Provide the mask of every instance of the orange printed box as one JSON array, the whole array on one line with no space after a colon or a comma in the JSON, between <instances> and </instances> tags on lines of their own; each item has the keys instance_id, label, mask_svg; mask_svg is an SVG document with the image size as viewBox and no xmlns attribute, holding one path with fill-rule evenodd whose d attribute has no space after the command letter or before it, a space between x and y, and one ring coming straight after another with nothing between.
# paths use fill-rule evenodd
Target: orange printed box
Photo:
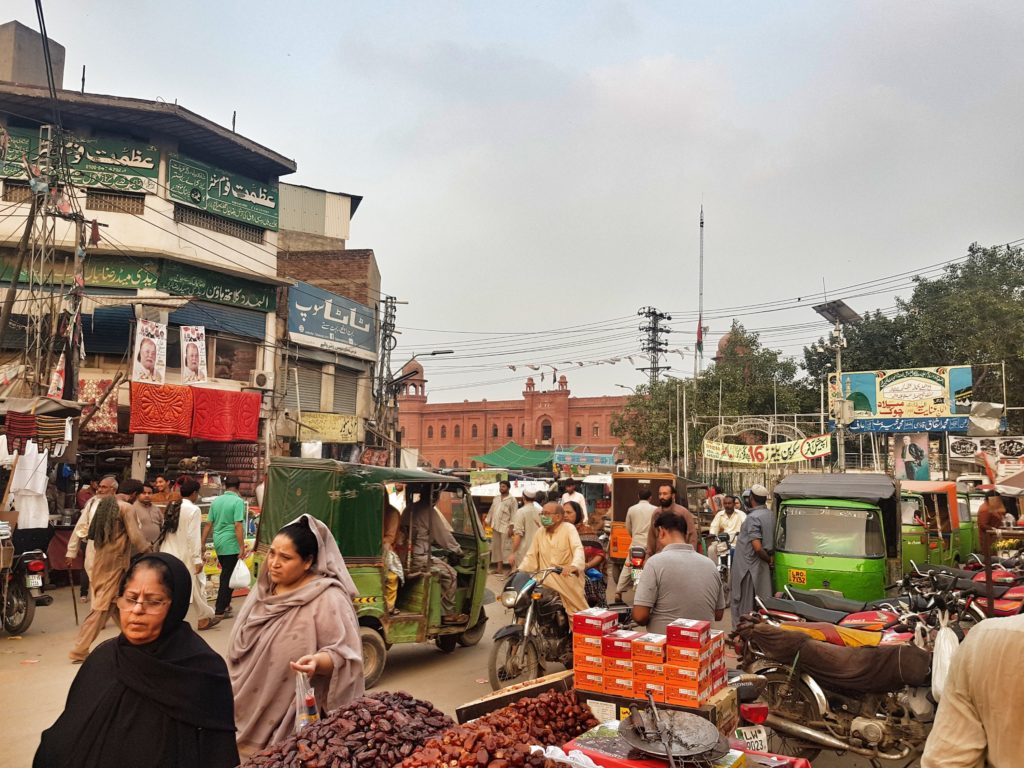
<instances>
[{"instance_id":1,"label":"orange printed box","mask_svg":"<svg viewBox=\"0 0 1024 768\"><path fill-rule=\"evenodd\" d=\"M618 630L605 635L601 638L602 642L602 652L605 657L610 657L632 659L632 643L636 638L640 637L642 633L626 630Z\"/></svg>"},{"instance_id":2,"label":"orange printed box","mask_svg":"<svg viewBox=\"0 0 1024 768\"><path fill-rule=\"evenodd\" d=\"M593 654L602 655L602 638L598 636L573 634L573 646L574 654Z\"/></svg>"},{"instance_id":3,"label":"orange printed box","mask_svg":"<svg viewBox=\"0 0 1024 768\"><path fill-rule=\"evenodd\" d=\"M574 667L581 670L585 670L603 673L604 669L604 658L598 653L589 652L584 654L574 653L573 660Z\"/></svg>"},{"instance_id":4,"label":"orange printed box","mask_svg":"<svg viewBox=\"0 0 1024 768\"><path fill-rule=\"evenodd\" d=\"M658 681L663 681L665 677L665 665L660 663L633 660L633 674L635 679L640 680L640 679Z\"/></svg>"},{"instance_id":5,"label":"orange printed box","mask_svg":"<svg viewBox=\"0 0 1024 768\"><path fill-rule=\"evenodd\" d=\"M703 696L701 691L688 687L675 685L666 683L666 695L665 699L666 703L689 708L699 708L707 701L710 695L708 689L704 689Z\"/></svg>"},{"instance_id":6,"label":"orange printed box","mask_svg":"<svg viewBox=\"0 0 1024 768\"><path fill-rule=\"evenodd\" d=\"M647 633L633 639L632 657L634 661L648 661L658 663L664 663L666 650L667 636L663 634L653 633Z\"/></svg>"},{"instance_id":7,"label":"orange printed box","mask_svg":"<svg viewBox=\"0 0 1024 768\"><path fill-rule=\"evenodd\" d=\"M695 688L706 688L710 686L711 678L711 671L709 667L699 668L670 665L665 665L665 680L667 684L682 686L691 686Z\"/></svg>"},{"instance_id":8,"label":"orange printed box","mask_svg":"<svg viewBox=\"0 0 1024 768\"><path fill-rule=\"evenodd\" d=\"M711 624L705 620L697 620L681 618L674 621L669 624L666 631L669 646L681 646L697 648L703 647L709 643Z\"/></svg>"},{"instance_id":9,"label":"orange printed box","mask_svg":"<svg viewBox=\"0 0 1024 768\"><path fill-rule=\"evenodd\" d=\"M603 673L583 670L576 670L574 673L574 685L576 689L595 692L604 692L604 677Z\"/></svg>"},{"instance_id":10,"label":"orange printed box","mask_svg":"<svg viewBox=\"0 0 1024 768\"><path fill-rule=\"evenodd\" d=\"M637 699L646 700L649 692L655 701L661 703L665 703L666 685L663 681L655 681L634 679L634 686L633 697Z\"/></svg>"},{"instance_id":11,"label":"orange printed box","mask_svg":"<svg viewBox=\"0 0 1024 768\"><path fill-rule=\"evenodd\" d=\"M710 665L712 658L712 650L710 646L705 646L701 648L695 648L683 646L675 646L669 645L666 649L666 662L671 665L698 668Z\"/></svg>"},{"instance_id":12,"label":"orange printed box","mask_svg":"<svg viewBox=\"0 0 1024 768\"><path fill-rule=\"evenodd\" d=\"M633 697L634 684L634 680L632 676L616 675L605 674L604 679L604 692L611 695L622 696L629 698Z\"/></svg>"},{"instance_id":13,"label":"orange printed box","mask_svg":"<svg viewBox=\"0 0 1024 768\"><path fill-rule=\"evenodd\" d=\"M724 653L726 642L726 633L722 630L711 630L709 634L709 643L716 652Z\"/></svg>"},{"instance_id":14,"label":"orange printed box","mask_svg":"<svg viewBox=\"0 0 1024 768\"><path fill-rule=\"evenodd\" d=\"M581 635L602 636L615 629L619 621L618 613L600 608L589 608L573 614L572 627L574 635Z\"/></svg>"},{"instance_id":15,"label":"orange printed box","mask_svg":"<svg viewBox=\"0 0 1024 768\"><path fill-rule=\"evenodd\" d=\"M629 659L610 657L603 657L603 670L606 675L623 676L635 676L634 663Z\"/></svg>"}]
</instances>

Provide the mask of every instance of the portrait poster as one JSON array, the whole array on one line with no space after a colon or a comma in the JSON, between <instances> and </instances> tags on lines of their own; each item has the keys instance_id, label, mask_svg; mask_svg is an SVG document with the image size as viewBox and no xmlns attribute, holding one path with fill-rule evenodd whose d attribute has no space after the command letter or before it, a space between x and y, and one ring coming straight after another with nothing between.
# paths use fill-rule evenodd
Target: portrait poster
<instances>
[{"instance_id":1,"label":"portrait poster","mask_svg":"<svg viewBox=\"0 0 1024 768\"><path fill-rule=\"evenodd\" d=\"M190 385L208 382L205 330L205 326L180 326L181 379L183 385Z\"/></svg>"},{"instance_id":2,"label":"portrait poster","mask_svg":"<svg viewBox=\"0 0 1024 768\"><path fill-rule=\"evenodd\" d=\"M899 480L930 480L929 451L930 446L928 433L894 435L894 462L895 478Z\"/></svg>"},{"instance_id":3,"label":"portrait poster","mask_svg":"<svg viewBox=\"0 0 1024 768\"><path fill-rule=\"evenodd\" d=\"M156 384L163 384L165 380L167 336L167 325L139 318L136 325L136 336L133 356L132 381Z\"/></svg>"}]
</instances>

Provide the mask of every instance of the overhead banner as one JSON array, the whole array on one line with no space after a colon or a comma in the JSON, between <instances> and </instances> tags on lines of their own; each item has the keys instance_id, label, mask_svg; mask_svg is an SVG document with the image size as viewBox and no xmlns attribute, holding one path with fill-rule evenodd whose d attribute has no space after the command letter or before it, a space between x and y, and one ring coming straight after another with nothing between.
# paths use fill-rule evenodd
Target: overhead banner
<instances>
[{"instance_id":1,"label":"overhead banner","mask_svg":"<svg viewBox=\"0 0 1024 768\"><path fill-rule=\"evenodd\" d=\"M831 454L831 434L824 434L798 440L779 443L746 445L740 444L730 444L707 440L703 440L703 454L705 459L742 464L759 464L794 463L827 456Z\"/></svg>"},{"instance_id":2,"label":"overhead banner","mask_svg":"<svg viewBox=\"0 0 1024 768\"><path fill-rule=\"evenodd\" d=\"M132 381L159 384L164 383L166 366L167 325L142 319L138 319L136 326L136 335L133 358Z\"/></svg>"},{"instance_id":3,"label":"overhead banner","mask_svg":"<svg viewBox=\"0 0 1024 768\"><path fill-rule=\"evenodd\" d=\"M840 402L845 400L851 403L853 420L848 426L849 432L904 432L959 431L966 430L972 399L973 376L971 366L935 367L841 373L841 383L835 373L829 376L829 412L836 415Z\"/></svg>"},{"instance_id":4,"label":"overhead banner","mask_svg":"<svg viewBox=\"0 0 1024 768\"><path fill-rule=\"evenodd\" d=\"M288 289L289 310L288 315L288 333L291 341L311 347L348 354L366 360L377 360L377 346L374 310L352 300L303 282L298 282Z\"/></svg>"},{"instance_id":5,"label":"overhead banner","mask_svg":"<svg viewBox=\"0 0 1024 768\"><path fill-rule=\"evenodd\" d=\"M277 183L265 183L211 166L197 160L178 155L171 155L168 164L168 193L170 198L220 216L262 228L277 231L279 223Z\"/></svg>"},{"instance_id":6,"label":"overhead banner","mask_svg":"<svg viewBox=\"0 0 1024 768\"><path fill-rule=\"evenodd\" d=\"M1010 459L1024 459L1024 436L1007 436L1005 437L958 437L950 438L948 448L950 458L956 460L974 461L976 452L983 451L999 460Z\"/></svg>"},{"instance_id":7,"label":"overhead banner","mask_svg":"<svg viewBox=\"0 0 1024 768\"><path fill-rule=\"evenodd\" d=\"M182 383L186 385L190 385L208 382L205 330L205 326L180 326L181 371Z\"/></svg>"},{"instance_id":8,"label":"overhead banner","mask_svg":"<svg viewBox=\"0 0 1024 768\"><path fill-rule=\"evenodd\" d=\"M615 458L614 454L605 454L578 452L571 452L556 450L554 453L553 462L560 465L565 464L574 465L611 467L615 466Z\"/></svg>"}]
</instances>

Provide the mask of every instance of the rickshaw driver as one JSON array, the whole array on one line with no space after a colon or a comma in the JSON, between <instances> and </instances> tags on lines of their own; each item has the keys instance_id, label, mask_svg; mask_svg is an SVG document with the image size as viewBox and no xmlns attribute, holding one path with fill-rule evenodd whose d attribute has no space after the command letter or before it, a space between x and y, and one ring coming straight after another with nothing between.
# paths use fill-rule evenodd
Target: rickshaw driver
<instances>
[{"instance_id":1,"label":"rickshaw driver","mask_svg":"<svg viewBox=\"0 0 1024 768\"><path fill-rule=\"evenodd\" d=\"M411 529L411 563L406 578L419 574L431 573L436 577L441 588L442 624L460 624L469 621L468 615L454 613L455 605L454 601L457 584L457 573L451 565L431 553L432 545L445 550L452 555L461 557L462 549L440 513L435 510L433 504L437 497L430 485L410 484L406 488L409 499L418 493L418 499L409 503L402 514L399 529L399 541L406 544Z\"/></svg>"}]
</instances>

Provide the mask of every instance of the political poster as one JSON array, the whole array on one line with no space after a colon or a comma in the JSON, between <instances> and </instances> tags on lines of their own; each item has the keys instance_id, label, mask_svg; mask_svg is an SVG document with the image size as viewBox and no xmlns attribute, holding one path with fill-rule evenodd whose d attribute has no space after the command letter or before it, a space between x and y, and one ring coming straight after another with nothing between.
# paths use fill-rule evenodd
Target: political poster
<instances>
[{"instance_id":1,"label":"political poster","mask_svg":"<svg viewBox=\"0 0 1024 768\"><path fill-rule=\"evenodd\" d=\"M893 453L895 478L901 480L920 480L927 481L931 479L929 461L929 454L930 446L928 433L895 435L893 442L894 446Z\"/></svg>"},{"instance_id":2,"label":"political poster","mask_svg":"<svg viewBox=\"0 0 1024 768\"><path fill-rule=\"evenodd\" d=\"M156 384L163 384L165 380L166 366L167 325L139 318L136 325L136 332L131 381Z\"/></svg>"},{"instance_id":3,"label":"political poster","mask_svg":"<svg viewBox=\"0 0 1024 768\"><path fill-rule=\"evenodd\" d=\"M205 326L180 326L181 373L182 383L188 385L207 383L208 377L205 332Z\"/></svg>"},{"instance_id":4,"label":"political poster","mask_svg":"<svg viewBox=\"0 0 1024 768\"><path fill-rule=\"evenodd\" d=\"M831 455L831 434L824 434L805 438L800 440L766 444L731 444L707 440L703 440L703 455L705 459L740 464L759 464L794 463Z\"/></svg>"}]
</instances>

